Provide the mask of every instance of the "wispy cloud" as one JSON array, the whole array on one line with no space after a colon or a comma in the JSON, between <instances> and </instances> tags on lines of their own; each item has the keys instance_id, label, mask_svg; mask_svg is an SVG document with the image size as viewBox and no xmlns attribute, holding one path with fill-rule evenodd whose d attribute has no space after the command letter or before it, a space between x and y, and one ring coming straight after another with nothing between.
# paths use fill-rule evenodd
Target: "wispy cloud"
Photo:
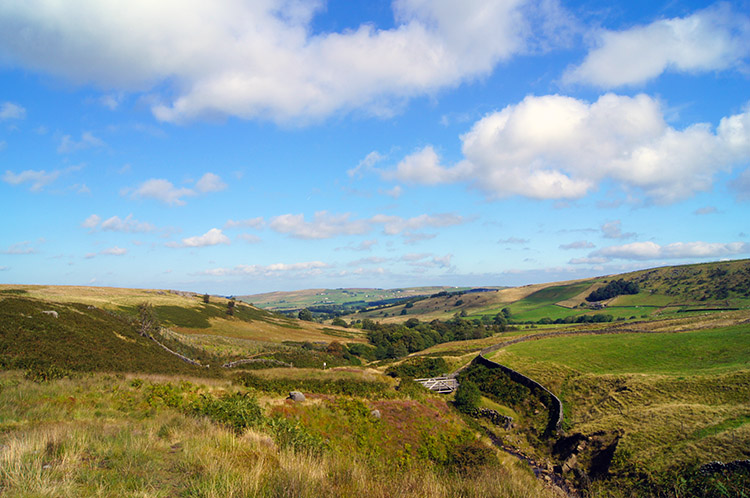
<instances>
[{"instance_id":1,"label":"wispy cloud","mask_svg":"<svg viewBox=\"0 0 750 498\"><path fill-rule=\"evenodd\" d=\"M0 121L13 120L20 120L25 119L26 115L26 109L20 105L10 102L4 102L0 107Z\"/></svg>"},{"instance_id":2,"label":"wispy cloud","mask_svg":"<svg viewBox=\"0 0 750 498\"><path fill-rule=\"evenodd\" d=\"M217 268L206 270L200 273L204 275L219 276L277 276L283 274L297 273L300 274L317 274L324 269L330 268L330 265L320 261L310 261L312 262L289 263L277 263L269 265L238 265L232 268Z\"/></svg>"},{"instance_id":3,"label":"wispy cloud","mask_svg":"<svg viewBox=\"0 0 750 498\"><path fill-rule=\"evenodd\" d=\"M16 174L11 171L7 170L3 176L3 181L12 185L18 185L26 183L30 184L30 190L33 192L38 192L44 189L48 185L52 183L56 180L63 174L63 170L55 170L48 172L45 170L26 170Z\"/></svg>"},{"instance_id":4,"label":"wispy cloud","mask_svg":"<svg viewBox=\"0 0 750 498\"><path fill-rule=\"evenodd\" d=\"M123 189L122 193L136 199L155 199L168 205L177 206L182 206L186 204L185 198L202 194L217 192L224 190L227 186L218 175L209 172L204 174L195 184L195 189L184 187L177 187L171 182L165 179L160 179L154 178L147 180L134 189Z\"/></svg>"},{"instance_id":5,"label":"wispy cloud","mask_svg":"<svg viewBox=\"0 0 750 498\"><path fill-rule=\"evenodd\" d=\"M34 254L37 252L35 248L31 246L31 241L24 241L17 243L13 244L7 249L2 254L15 255L21 255Z\"/></svg>"},{"instance_id":6,"label":"wispy cloud","mask_svg":"<svg viewBox=\"0 0 750 498\"><path fill-rule=\"evenodd\" d=\"M92 230L99 229L103 231L108 231L130 233L153 232L156 228L152 223L137 221L131 213L123 219L118 216L113 216L103 221L100 216L96 214L92 214L82 223L82 227Z\"/></svg>"},{"instance_id":7,"label":"wispy cloud","mask_svg":"<svg viewBox=\"0 0 750 498\"><path fill-rule=\"evenodd\" d=\"M103 141L90 132L83 132L79 140L75 140L69 135L63 135L57 150L60 153L65 154L87 149L92 148L102 147L106 145Z\"/></svg>"}]
</instances>

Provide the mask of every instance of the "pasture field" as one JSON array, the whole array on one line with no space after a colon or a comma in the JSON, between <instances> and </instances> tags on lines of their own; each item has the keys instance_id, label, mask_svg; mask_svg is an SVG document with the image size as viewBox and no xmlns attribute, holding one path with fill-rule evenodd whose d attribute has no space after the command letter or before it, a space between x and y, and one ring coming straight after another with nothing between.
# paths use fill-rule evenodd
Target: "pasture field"
<instances>
[{"instance_id":1,"label":"pasture field","mask_svg":"<svg viewBox=\"0 0 750 498\"><path fill-rule=\"evenodd\" d=\"M713 461L730 461L748 459L750 445L750 326L746 323L730 326L700 329L699 322L692 322L697 328L683 332L599 335L579 335L551 337L510 345L490 355L492 359L532 377L551 389L563 401L566 432L591 434L603 431L621 435L611 467L612 481L595 485L604 496L618 486L631 486L632 476L637 475L644 482L660 482L662 486L679 471ZM671 329L677 329L691 322L674 320Z\"/></svg>"}]
</instances>

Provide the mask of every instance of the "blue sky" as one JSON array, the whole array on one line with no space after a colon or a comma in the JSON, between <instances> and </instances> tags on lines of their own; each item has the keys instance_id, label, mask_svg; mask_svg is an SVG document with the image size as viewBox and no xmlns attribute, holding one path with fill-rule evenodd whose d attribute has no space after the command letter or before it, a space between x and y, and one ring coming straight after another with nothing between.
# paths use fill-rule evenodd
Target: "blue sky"
<instances>
[{"instance_id":1,"label":"blue sky","mask_svg":"<svg viewBox=\"0 0 750 498\"><path fill-rule=\"evenodd\" d=\"M229 295L319 287L395 287L425 285L513 285L578 278L663 265L750 257L750 2L624 2L396 0L392 2L261 0L68 1L0 2L0 283L172 288Z\"/></svg>"}]
</instances>

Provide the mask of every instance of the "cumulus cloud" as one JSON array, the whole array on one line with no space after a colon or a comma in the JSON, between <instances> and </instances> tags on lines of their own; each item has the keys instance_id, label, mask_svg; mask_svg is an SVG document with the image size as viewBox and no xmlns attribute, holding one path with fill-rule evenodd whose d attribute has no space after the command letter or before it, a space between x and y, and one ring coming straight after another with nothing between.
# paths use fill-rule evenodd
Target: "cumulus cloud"
<instances>
[{"instance_id":1,"label":"cumulus cloud","mask_svg":"<svg viewBox=\"0 0 750 498\"><path fill-rule=\"evenodd\" d=\"M341 235L356 235L368 232L370 227L366 220L352 220L349 213L336 215L323 211L314 214L313 220L307 222L303 214L287 214L274 217L268 225L272 230L302 239L326 239Z\"/></svg>"},{"instance_id":2,"label":"cumulus cloud","mask_svg":"<svg viewBox=\"0 0 750 498\"><path fill-rule=\"evenodd\" d=\"M0 121L11 120L20 120L26 118L26 109L20 105L10 102L4 102L0 107Z\"/></svg>"},{"instance_id":3,"label":"cumulus cloud","mask_svg":"<svg viewBox=\"0 0 750 498\"><path fill-rule=\"evenodd\" d=\"M147 180L133 190L126 189L122 192L125 194L130 193L131 198L148 198L157 200L169 205L181 206L187 204L183 197L187 197L221 191L227 187L218 175L209 172L204 174L195 184L195 189L184 187L179 188L166 179L156 179L154 178Z\"/></svg>"},{"instance_id":4,"label":"cumulus cloud","mask_svg":"<svg viewBox=\"0 0 750 498\"><path fill-rule=\"evenodd\" d=\"M614 259L635 260L677 259L690 258L719 258L750 253L750 244L741 242L721 243L710 243L701 241L689 242L677 242L665 245L660 245L651 241L636 242L623 245L607 247L593 252L586 258L571 260L573 264L605 263Z\"/></svg>"},{"instance_id":5,"label":"cumulus cloud","mask_svg":"<svg viewBox=\"0 0 750 498\"><path fill-rule=\"evenodd\" d=\"M7 170L3 176L3 181L12 185L19 185L25 183L31 184L30 189L31 191L36 192L41 191L43 188L57 180L64 172L60 170L55 170L48 173L46 170L26 170L16 174L11 171Z\"/></svg>"},{"instance_id":6,"label":"cumulus cloud","mask_svg":"<svg viewBox=\"0 0 750 498\"><path fill-rule=\"evenodd\" d=\"M188 188L177 188L169 181L165 179L149 179L137 187L131 194L132 198L154 199L169 205L174 205L181 206L186 204L184 197L196 195L194 191Z\"/></svg>"},{"instance_id":7,"label":"cumulus cloud","mask_svg":"<svg viewBox=\"0 0 750 498\"><path fill-rule=\"evenodd\" d=\"M215 174L208 172L203 175L196 183L195 187L198 192L204 193L213 192L217 192L223 190L227 188L227 184L223 182L219 176Z\"/></svg>"},{"instance_id":8,"label":"cumulus cloud","mask_svg":"<svg viewBox=\"0 0 750 498\"><path fill-rule=\"evenodd\" d=\"M602 31L595 35L596 47L587 56L581 65L569 69L562 78L565 83L585 83L606 88L611 88L626 85L641 84L667 71L689 73L726 70L738 66L750 53L750 19L746 16L733 11L726 3L696 12L688 17L659 20L645 26L638 26L622 31Z\"/></svg>"},{"instance_id":9,"label":"cumulus cloud","mask_svg":"<svg viewBox=\"0 0 750 498\"><path fill-rule=\"evenodd\" d=\"M182 239L182 244L167 244L171 247L202 247L223 244L229 245L231 243L229 238L223 234L221 229L213 228L203 235L190 237Z\"/></svg>"},{"instance_id":10,"label":"cumulus cloud","mask_svg":"<svg viewBox=\"0 0 750 498\"><path fill-rule=\"evenodd\" d=\"M403 160L395 170L384 172L383 177L424 184L464 181L485 193L490 199L518 195L538 199L576 199L584 196L605 179L613 180L626 190L639 189L653 202L670 203L709 189L717 172L731 169L734 165L750 159L750 106L739 114L723 118L715 131L707 123L697 123L680 131L668 125L658 102L645 94L632 97L607 94L592 103L558 95L528 96L521 102L485 116L461 137L464 159L452 166L441 165L431 148L427 147Z\"/></svg>"},{"instance_id":11,"label":"cumulus cloud","mask_svg":"<svg viewBox=\"0 0 750 498\"><path fill-rule=\"evenodd\" d=\"M394 0L395 27L383 30L369 23L343 32L315 33L312 22L324 2L226 0L219 9L211 0L132 0L124 10L119 4L94 0L78 0L64 3L30 0L0 5L0 55L18 65L58 76L79 84L92 84L107 89L147 91L166 81L171 83L161 102L152 107L159 120L178 122L203 117L228 116L286 121L323 118L333 113L361 109L374 114L391 114L405 99L431 93L490 73L498 62L545 45L540 37L555 40L562 29L559 2L552 0L468 0L460 3L452 0ZM535 25L552 29L530 29L526 14L533 11Z\"/></svg>"}]
</instances>

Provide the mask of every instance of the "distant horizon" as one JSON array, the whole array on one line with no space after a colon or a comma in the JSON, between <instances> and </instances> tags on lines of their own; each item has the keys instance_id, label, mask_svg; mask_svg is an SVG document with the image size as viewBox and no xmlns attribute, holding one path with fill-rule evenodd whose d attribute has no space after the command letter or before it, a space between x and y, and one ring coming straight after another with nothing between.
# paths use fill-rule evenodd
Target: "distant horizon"
<instances>
[{"instance_id":1,"label":"distant horizon","mask_svg":"<svg viewBox=\"0 0 750 498\"><path fill-rule=\"evenodd\" d=\"M81 0L72 4L28 0L0 5L0 205L0 282L176 289L234 295L307 288L517 285L587 278L661 266L750 256L750 1L645 3L568 0L469 1L432 0L212 2L130 2L126 10L111 0Z\"/></svg>"},{"instance_id":2,"label":"distant horizon","mask_svg":"<svg viewBox=\"0 0 750 498\"><path fill-rule=\"evenodd\" d=\"M256 292L225 293L205 290L199 290L183 288L156 286L152 287L142 287L115 285L63 284L16 282L0 282L0 285L10 286L14 285L87 287L96 288L112 288L142 290L160 290L186 292L191 292L197 294L208 294L222 297L239 296L247 296L280 292L296 292L314 290L361 289L386 290L405 289L427 287L458 288L490 288L495 287L506 288L521 287L530 285L549 284L619 275L620 273L606 273L577 278L546 280L522 283L515 285L489 284L465 284L453 285L434 283L436 284L414 285L389 287L367 286L345 286L311 287L284 289L278 289ZM627 273L676 266L683 266L701 264L719 264L725 262L734 262L746 260L750 258L738 258L736 259L727 259L668 265L648 266L632 269L622 273Z\"/></svg>"}]
</instances>

